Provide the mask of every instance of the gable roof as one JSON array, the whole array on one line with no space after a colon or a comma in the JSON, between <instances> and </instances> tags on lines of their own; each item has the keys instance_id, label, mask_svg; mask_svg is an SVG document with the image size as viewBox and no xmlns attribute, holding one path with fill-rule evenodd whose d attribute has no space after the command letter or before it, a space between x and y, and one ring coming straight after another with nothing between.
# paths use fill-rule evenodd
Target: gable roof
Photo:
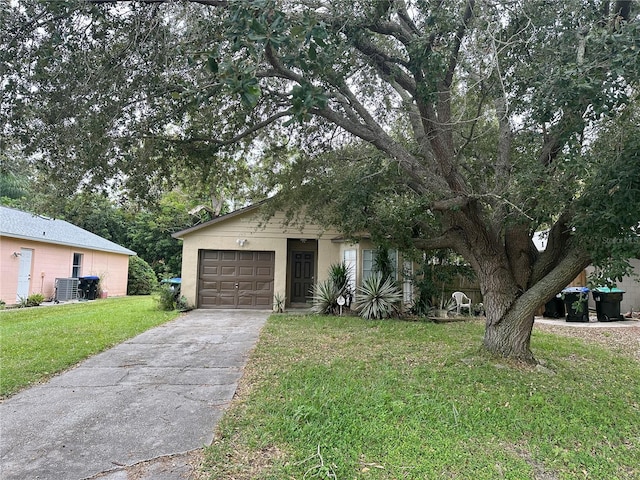
<instances>
[{"instance_id":1,"label":"gable roof","mask_svg":"<svg viewBox=\"0 0 640 480\"><path fill-rule=\"evenodd\" d=\"M229 213L215 218L211 220L187 229L173 233L171 237L178 239L182 239L186 235L210 226L227 220L237 216L257 209L261 207L268 199L267 199Z\"/></svg>"},{"instance_id":2,"label":"gable roof","mask_svg":"<svg viewBox=\"0 0 640 480\"><path fill-rule=\"evenodd\" d=\"M137 255L133 251L67 222L63 220L54 219L7 207L0 206L0 236L9 237L88 249L107 252L130 255Z\"/></svg>"}]
</instances>

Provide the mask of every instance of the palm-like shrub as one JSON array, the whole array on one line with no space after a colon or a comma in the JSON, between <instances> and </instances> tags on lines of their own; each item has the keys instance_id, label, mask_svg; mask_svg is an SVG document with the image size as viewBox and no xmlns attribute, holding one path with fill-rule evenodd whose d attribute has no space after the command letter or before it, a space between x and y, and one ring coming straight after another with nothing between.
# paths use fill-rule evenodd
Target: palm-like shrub
<instances>
[{"instance_id":1,"label":"palm-like shrub","mask_svg":"<svg viewBox=\"0 0 640 480\"><path fill-rule=\"evenodd\" d=\"M341 295L345 296L350 293L348 291L349 269L343 261L342 263L332 264L329 268L329 279L314 285L313 292L313 305L312 309L315 313L328 314L336 314L339 310L338 299Z\"/></svg>"},{"instance_id":2,"label":"palm-like shrub","mask_svg":"<svg viewBox=\"0 0 640 480\"><path fill-rule=\"evenodd\" d=\"M344 262L333 264L329 266L329 278L334 284L337 289L340 290L340 294L343 294L348 284L349 270L347 266Z\"/></svg>"},{"instance_id":3,"label":"palm-like shrub","mask_svg":"<svg viewBox=\"0 0 640 480\"><path fill-rule=\"evenodd\" d=\"M316 313L325 314L330 314L335 313L338 305L337 300L341 293L341 289L335 284L333 280L329 279L324 281L316 283L313 288L313 302L312 311Z\"/></svg>"},{"instance_id":4,"label":"palm-like shrub","mask_svg":"<svg viewBox=\"0 0 640 480\"><path fill-rule=\"evenodd\" d=\"M388 277L384 278L382 274L379 272L373 274L363 282L362 286L358 288L358 302L356 308L359 312L360 316L367 319L377 319L388 318L399 312L399 309L402 298L402 293L392 279Z\"/></svg>"}]
</instances>

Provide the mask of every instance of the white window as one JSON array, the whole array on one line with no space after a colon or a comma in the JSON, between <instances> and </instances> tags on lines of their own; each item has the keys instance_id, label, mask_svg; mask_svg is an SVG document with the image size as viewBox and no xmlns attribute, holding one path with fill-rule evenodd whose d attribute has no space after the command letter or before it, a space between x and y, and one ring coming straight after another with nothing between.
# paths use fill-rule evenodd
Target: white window
<instances>
[{"instance_id":1,"label":"white window","mask_svg":"<svg viewBox=\"0 0 640 480\"><path fill-rule=\"evenodd\" d=\"M78 253L74 253L73 256L73 264L71 277L74 278L79 278L82 274L82 266L83 254Z\"/></svg>"},{"instance_id":2,"label":"white window","mask_svg":"<svg viewBox=\"0 0 640 480\"><path fill-rule=\"evenodd\" d=\"M403 302L406 304L410 304L413 300L413 284L412 280L413 270L413 266L412 262L408 261L403 261L403 282L402 286L403 292Z\"/></svg>"},{"instance_id":3,"label":"white window","mask_svg":"<svg viewBox=\"0 0 640 480\"><path fill-rule=\"evenodd\" d=\"M357 258L357 254L355 249L351 249L343 251L343 261L347 269L348 282L349 288L352 294L355 294L356 280Z\"/></svg>"},{"instance_id":4,"label":"white window","mask_svg":"<svg viewBox=\"0 0 640 480\"><path fill-rule=\"evenodd\" d=\"M374 269L375 261L377 254L377 250L363 250L363 281L370 277L373 273ZM393 249L389 249L388 254L390 258L392 266L392 270L395 272L394 279L398 281L398 254L397 250Z\"/></svg>"},{"instance_id":5,"label":"white window","mask_svg":"<svg viewBox=\"0 0 640 480\"><path fill-rule=\"evenodd\" d=\"M373 250L363 250L363 267L362 280L364 281L372 275L375 256L376 252Z\"/></svg>"}]
</instances>

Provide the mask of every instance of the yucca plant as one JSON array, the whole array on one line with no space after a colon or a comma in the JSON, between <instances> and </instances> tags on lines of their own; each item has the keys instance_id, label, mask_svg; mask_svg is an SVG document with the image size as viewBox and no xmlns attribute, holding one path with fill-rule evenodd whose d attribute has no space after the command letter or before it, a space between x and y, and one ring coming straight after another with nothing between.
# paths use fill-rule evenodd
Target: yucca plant
<instances>
[{"instance_id":1,"label":"yucca plant","mask_svg":"<svg viewBox=\"0 0 640 480\"><path fill-rule=\"evenodd\" d=\"M349 269L345 263L341 261L341 263L332 264L329 268L329 279L334 283L335 287L339 290L339 294L343 294L348 285L349 273Z\"/></svg>"},{"instance_id":2,"label":"yucca plant","mask_svg":"<svg viewBox=\"0 0 640 480\"><path fill-rule=\"evenodd\" d=\"M356 309L363 318L370 319L377 319L388 318L399 312L399 309L402 298L402 294L393 280L390 277L384 278L380 271L372 275L363 282L362 286L358 288L358 301Z\"/></svg>"},{"instance_id":3,"label":"yucca plant","mask_svg":"<svg viewBox=\"0 0 640 480\"><path fill-rule=\"evenodd\" d=\"M335 313L338 306L337 300L341 293L341 290L332 279L330 279L316 283L313 288L313 302L312 311L316 313L325 314L331 314Z\"/></svg>"}]
</instances>

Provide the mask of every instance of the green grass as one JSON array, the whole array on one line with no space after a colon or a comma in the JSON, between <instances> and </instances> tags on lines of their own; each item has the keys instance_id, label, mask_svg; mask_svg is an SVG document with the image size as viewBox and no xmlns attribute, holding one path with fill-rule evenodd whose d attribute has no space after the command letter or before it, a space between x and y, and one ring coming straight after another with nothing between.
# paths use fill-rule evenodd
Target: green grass
<instances>
[{"instance_id":1,"label":"green grass","mask_svg":"<svg viewBox=\"0 0 640 480\"><path fill-rule=\"evenodd\" d=\"M153 298L146 296L105 299L91 302L0 311L0 397L8 396L29 385L43 380L69 367L90 356L106 349L150 328L176 317L178 312L164 312L157 310Z\"/></svg>"},{"instance_id":2,"label":"green grass","mask_svg":"<svg viewBox=\"0 0 640 480\"><path fill-rule=\"evenodd\" d=\"M635 361L578 341L534 332L534 353L547 367L535 369L491 358L478 350L484 326L477 322L440 324L394 321L367 321L356 318L278 315L270 319L251 358L237 400L221 421L213 446L206 448L203 470L211 479L519 479L640 479L640 365Z\"/></svg>"}]
</instances>

